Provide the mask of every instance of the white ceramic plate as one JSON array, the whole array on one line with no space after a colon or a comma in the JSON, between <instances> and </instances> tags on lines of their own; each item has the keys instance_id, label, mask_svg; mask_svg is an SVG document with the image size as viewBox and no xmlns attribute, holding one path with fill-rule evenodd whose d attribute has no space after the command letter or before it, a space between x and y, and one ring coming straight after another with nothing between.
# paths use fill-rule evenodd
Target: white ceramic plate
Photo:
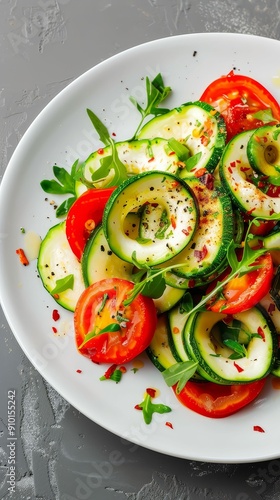
<instances>
[{"instance_id":1,"label":"white ceramic plate","mask_svg":"<svg viewBox=\"0 0 280 500\"><path fill-rule=\"evenodd\" d=\"M42 179L52 177L52 164L69 167L76 158L83 159L100 146L86 113L86 108L91 108L116 135L117 140L130 138L139 120L139 114L129 101L129 96L134 95L139 101L144 99L144 76L154 77L160 71L166 84L172 86L173 94L167 105L173 107L184 102L198 99L205 87L213 80L234 68L237 73L248 75L260 81L280 100L280 43L274 40L238 34L193 34L158 40L128 50L100 64L81 76L58 95L40 114L25 134L12 157L1 186L0 205L0 289L3 308L14 334L23 350L45 379L67 400L80 411L101 426L130 441L159 452L183 458L214 462L250 462L280 457L280 392L269 387L259 400L238 414L222 420L207 419L180 406L158 372L144 356L145 366L136 373L129 370L120 383L100 382L99 378L105 370L79 355L74 345L71 313L61 310L61 321L56 325L52 319L52 312L56 305L44 289L37 276L35 260L29 267L20 266L15 249L23 245L23 236L19 228L35 231L43 237L50 226L56 223L53 207L47 202L39 184ZM135 404L140 403L146 388L151 386L160 389L159 401L172 407L172 413L155 417L151 425L144 425L141 412L134 410ZM52 325L65 330L65 335L56 337L52 331ZM266 432L253 432L254 425L261 426ZM172 422L173 429L164 425L167 420Z\"/></svg>"}]
</instances>

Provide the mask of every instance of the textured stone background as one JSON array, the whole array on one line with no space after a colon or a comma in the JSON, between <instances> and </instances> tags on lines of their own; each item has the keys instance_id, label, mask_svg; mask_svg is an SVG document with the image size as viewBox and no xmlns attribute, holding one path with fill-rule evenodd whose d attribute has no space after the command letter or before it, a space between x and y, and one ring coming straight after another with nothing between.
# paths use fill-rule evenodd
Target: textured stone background
<instances>
[{"instance_id":1,"label":"textured stone background","mask_svg":"<svg viewBox=\"0 0 280 500\"><path fill-rule=\"evenodd\" d=\"M49 386L30 364L18 346L1 312L0 364L0 498L21 500L36 499L83 500L87 499L102 500L247 500L251 499L280 500L280 459L263 463L236 465L218 465L182 460L161 455L124 442L97 426L74 409ZM185 33L206 32L238 32L265 36L280 40L280 0L110 0L0 0L0 171L1 177L18 142L29 125L37 115L56 94L79 75L97 63L131 46L157 38ZM17 468L17 495L9 495L7 480L7 393L8 389L16 389L18 415Z\"/></svg>"}]
</instances>

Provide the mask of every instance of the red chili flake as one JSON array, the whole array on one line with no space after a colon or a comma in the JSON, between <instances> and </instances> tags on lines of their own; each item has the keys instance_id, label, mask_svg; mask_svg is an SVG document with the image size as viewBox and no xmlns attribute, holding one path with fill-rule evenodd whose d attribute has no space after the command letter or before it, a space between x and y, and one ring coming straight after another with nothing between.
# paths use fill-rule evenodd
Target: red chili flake
<instances>
[{"instance_id":1,"label":"red chili flake","mask_svg":"<svg viewBox=\"0 0 280 500\"><path fill-rule=\"evenodd\" d=\"M156 390L152 388L147 388L146 390L147 394L151 396L153 398L154 398L156 394Z\"/></svg>"},{"instance_id":2,"label":"red chili flake","mask_svg":"<svg viewBox=\"0 0 280 500\"><path fill-rule=\"evenodd\" d=\"M57 333L57 328L53 327L52 326L53 333L57 334L55 333Z\"/></svg>"},{"instance_id":3,"label":"red chili flake","mask_svg":"<svg viewBox=\"0 0 280 500\"><path fill-rule=\"evenodd\" d=\"M194 173L195 177L199 178L204 175L207 171L206 168L202 167L204 168L201 168L195 171Z\"/></svg>"},{"instance_id":4,"label":"red chili flake","mask_svg":"<svg viewBox=\"0 0 280 500\"><path fill-rule=\"evenodd\" d=\"M205 173L200 179L203 184L210 190L213 190L214 188L214 177L213 175L209 173Z\"/></svg>"},{"instance_id":5,"label":"red chili flake","mask_svg":"<svg viewBox=\"0 0 280 500\"><path fill-rule=\"evenodd\" d=\"M232 168L230 167L228 167L228 170L231 175L232 173Z\"/></svg>"},{"instance_id":6,"label":"red chili flake","mask_svg":"<svg viewBox=\"0 0 280 500\"><path fill-rule=\"evenodd\" d=\"M245 172L251 169L249 168L251 167L246 167L242 166L241 168L240 166L240 170L241 172Z\"/></svg>"},{"instance_id":7,"label":"red chili flake","mask_svg":"<svg viewBox=\"0 0 280 500\"><path fill-rule=\"evenodd\" d=\"M235 168L236 166L236 162L234 161L230 163L230 167Z\"/></svg>"},{"instance_id":8,"label":"red chili flake","mask_svg":"<svg viewBox=\"0 0 280 500\"><path fill-rule=\"evenodd\" d=\"M112 136L115 137L116 135L115 131L114 133L113 131Z\"/></svg>"},{"instance_id":9,"label":"red chili flake","mask_svg":"<svg viewBox=\"0 0 280 500\"><path fill-rule=\"evenodd\" d=\"M196 250L194 251L194 255L198 262L200 262L207 256L208 252L206 245L204 245L202 249L203 250Z\"/></svg>"},{"instance_id":10,"label":"red chili flake","mask_svg":"<svg viewBox=\"0 0 280 500\"><path fill-rule=\"evenodd\" d=\"M104 376L106 379L110 379L111 375L113 374L117 367L117 364L114 364L110 366L104 374Z\"/></svg>"},{"instance_id":11,"label":"red chili flake","mask_svg":"<svg viewBox=\"0 0 280 500\"><path fill-rule=\"evenodd\" d=\"M255 425L253 428L254 431L258 432L265 433L265 431L261 426Z\"/></svg>"},{"instance_id":12,"label":"red chili flake","mask_svg":"<svg viewBox=\"0 0 280 500\"><path fill-rule=\"evenodd\" d=\"M54 309L52 315L52 317L54 321L58 321L60 319L60 315L57 309Z\"/></svg>"},{"instance_id":13,"label":"red chili flake","mask_svg":"<svg viewBox=\"0 0 280 500\"><path fill-rule=\"evenodd\" d=\"M190 226L186 229L182 229L183 234L186 234L184 235L189 236L190 232L192 228Z\"/></svg>"},{"instance_id":14,"label":"red chili flake","mask_svg":"<svg viewBox=\"0 0 280 500\"><path fill-rule=\"evenodd\" d=\"M245 370L241 367L235 362L233 363L235 367L239 373L244 371Z\"/></svg>"},{"instance_id":15,"label":"red chili flake","mask_svg":"<svg viewBox=\"0 0 280 500\"><path fill-rule=\"evenodd\" d=\"M248 213L246 214L250 216L254 211L256 209L253 208L245 213Z\"/></svg>"},{"instance_id":16,"label":"red chili flake","mask_svg":"<svg viewBox=\"0 0 280 500\"><path fill-rule=\"evenodd\" d=\"M170 221L171 219L171 225L174 230L176 227L176 220L174 216L175 215L171 215Z\"/></svg>"},{"instance_id":17,"label":"red chili flake","mask_svg":"<svg viewBox=\"0 0 280 500\"><path fill-rule=\"evenodd\" d=\"M169 156L175 155L175 151L171 151L168 155Z\"/></svg>"},{"instance_id":18,"label":"red chili flake","mask_svg":"<svg viewBox=\"0 0 280 500\"><path fill-rule=\"evenodd\" d=\"M210 141L210 138L205 135L202 135L201 138L201 144L206 147L207 147Z\"/></svg>"},{"instance_id":19,"label":"red chili flake","mask_svg":"<svg viewBox=\"0 0 280 500\"><path fill-rule=\"evenodd\" d=\"M22 248L18 248L16 251L16 253L19 257L20 263L25 266L29 265L29 262L27 258L23 249Z\"/></svg>"},{"instance_id":20,"label":"red chili flake","mask_svg":"<svg viewBox=\"0 0 280 500\"><path fill-rule=\"evenodd\" d=\"M133 407L137 410L142 410L142 407L138 404Z\"/></svg>"},{"instance_id":21,"label":"red chili flake","mask_svg":"<svg viewBox=\"0 0 280 500\"><path fill-rule=\"evenodd\" d=\"M194 279L190 279L188 283L189 288L191 288L195 287L196 283Z\"/></svg>"},{"instance_id":22,"label":"red chili flake","mask_svg":"<svg viewBox=\"0 0 280 500\"><path fill-rule=\"evenodd\" d=\"M103 148L99 148L97 151L98 154L103 155L104 153L104 149Z\"/></svg>"},{"instance_id":23,"label":"red chili flake","mask_svg":"<svg viewBox=\"0 0 280 500\"><path fill-rule=\"evenodd\" d=\"M82 370L81 369L77 369L76 372L80 374L81 372L82 374Z\"/></svg>"},{"instance_id":24,"label":"red chili flake","mask_svg":"<svg viewBox=\"0 0 280 500\"><path fill-rule=\"evenodd\" d=\"M120 366L119 369L121 372L122 374L123 372L123 374L127 372L127 368L124 366Z\"/></svg>"},{"instance_id":25,"label":"red chili flake","mask_svg":"<svg viewBox=\"0 0 280 500\"><path fill-rule=\"evenodd\" d=\"M156 158L152 157L147 161L150 162L151 162L155 160L155 159Z\"/></svg>"},{"instance_id":26,"label":"red chili flake","mask_svg":"<svg viewBox=\"0 0 280 500\"><path fill-rule=\"evenodd\" d=\"M273 215L275 212L272 208L269 213L271 215Z\"/></svg>"},{"instance_id":27,"label":"red chili flake","mask_svg":"<svg viewBox=\"0 0 280 500\"><path fill-rule=\"evenodd\" d=\"M171 183L171 187L173 188L177 188L179 184L179 182L177 181L175 181Z\"/></svg>"},{"instance_id":28,"label":"red chili flake","mask_svg":"<svg viewBox=\"0 0 280 500\"><path fill-rule=\"evenodd\" d=\"M173 428L173 424L171 422L167 421L165 424L166 426L171 428L172 430Z\"/></svg>"},{"instance_id":29,"label":"red chili flake","mask_svg":"<svg viewBox=\"0 0 280 500\"><path fill-rule=\"evenodd\" d=\"M265 343L265 335L263 329L259 326L257 330L257 332L262 338Z\"/></svg>"},{"instance_id":30,"label":"red chili flake","mask_svg":"<svg viewBox=\"0 0 280 500\"><path fill-rule=\"evenodd\" d=\"M268 313L271 314L275 311L276 307L274 303L271 303L268 308Z\"/></svg>"},{"instance_id":31,"label":"red chili flake","mask_svg":"<svg viewBox=\"0 0 280 500\"><path fill-rule=\"evenodd\" d=\"M176 334L180 333L180 329L177 327L173 327L172 331L173 331L174 334Z\"/></svg>"}]
</instances>

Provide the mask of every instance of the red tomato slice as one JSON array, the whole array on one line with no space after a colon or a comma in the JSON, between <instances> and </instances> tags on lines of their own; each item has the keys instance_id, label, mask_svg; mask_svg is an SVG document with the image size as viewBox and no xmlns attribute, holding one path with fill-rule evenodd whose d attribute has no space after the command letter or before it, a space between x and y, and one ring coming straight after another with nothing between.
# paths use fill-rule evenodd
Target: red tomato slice
<instances>
[{"instance_id":1,"label":"red tomato slice","mask_svg":"<svg viewBox=\"0 0 280 500\"><path fill-rule=\"evenodd\" d=\"M78 301L74 314L74 321L76 344L81 354L88 357L93 361L99 363L114 363L119 364L128 362L147 348L151 341L156 327L157 320L156 309L153 300L140 294L128 306L124 306L123 302L134 285L129 281L116 278L110 278L95 283L85 290ZM96 330L96 335L83 345L86 335ZM109 325L116 324L120 326L120 330L111 332ZM99 331L108 328L109 331L98 335Z\"/></svg>"},{"instance_id":2,"label":"red tomato slice","mask_svg":"<svg viewBox=\"0 0 280 500\"><path fill-rule=\"evenodd\" d=\"M102 220L103 212L107 201L115 188L96 189L89 189L79 197L70 208L66 220L66 237L73 252L80 261L86 244L86 243L92 231Z\"/></svg>"},{"instance_id":3,"label":"red tomato slice","mask_svg":"<svg viewBox=\"0 0 280 500\"><path fill-rule=\"evenodd\" d=\"M269 292L273 276L273 261L270 253L266 253L258 258L253 265L262 265L259 269L254 270L240 277L235 277L223 287L221 297L214 298L207 307L210 310L214 312L222 312L226 314L235 314L248 309L254 306ZM224 275L220 276L216 282L211 283L206 292L206 295L215 288L217 281L222 281L229 272L227 270Z\"/></svg>"},{"instance_id":4,"label":"red tomato slice","mask_svg":"<svg viewBox=\"0 0 280 500\"><path fill-rule=\"evenodd\" d=\"M265 87L255 80L247 76L237 75L232 71L227 75L222 77L212 82L204 91L200 100L210 104L221 113L226 123L228 140L240 132L257 128L265 124L262 119L254 117L255 113L270 108L274 119L271 123L277 123L280 119L280 106L276 100Z\"/></svg>"},{"instance_id":5,"label":"red tomato slice","mask_svg":"<svg viewBox=\"0 0 280 500\"><path fill-rule=\"evenodd\" d=\"M176 386L173 386L173 389L179 401L188 408L204 416L212 418L223 418L235 413L250 403L259 395L265 384L266 378L246 384L230 385L221 385L210 382L196 382L188 381L182 391L178 394L176 394Z\"/></svg>"}]
</instances>

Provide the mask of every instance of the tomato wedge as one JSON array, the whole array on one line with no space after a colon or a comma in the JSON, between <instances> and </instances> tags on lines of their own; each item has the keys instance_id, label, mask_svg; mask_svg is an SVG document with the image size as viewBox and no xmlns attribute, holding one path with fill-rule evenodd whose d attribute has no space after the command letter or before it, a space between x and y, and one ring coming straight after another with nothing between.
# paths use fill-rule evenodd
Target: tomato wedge
<instances>
[{"instance_id":1,"label":"tomato wedge","mask_svg":"<svg viewBox=\"0 0 280 500\"><path fill-rule=\"evenodd\" d=\"M280 121L280 107L277 101L265 87L257 81L247 76L235 75L232 70L226 75L212 82L204 91L199 99L210 104L221 113L226 122L227 134L227 140L229 140L234 136L242 131L255 129L266 124L274 124ZM255 117L255 113L271 109L272 117L271 121L263 120L261 114Z\"/></svg>"},{"instance_id":2,"label":"tomato wedge","mask_svg":"<svg viewBox=\"0 0 280 500\"><path fill-rule=\"evenodd\" d=\"M219 297L215 297L207 306L208 310L215 312L222 312L226 314L235 314L248 309L254 306L269 292L273 276L273 261L270 253L267 253L257 258L254 265L260 265L261 267L246 274L240 277L236 277L231 280L222 288L222 292ZM216 282L211 283L206 292L206 295L214 289L218 281L222 281L229 273L227 270Z\"/></svg>"},{"instance_id":3,"label":"tomato wedge","mask_svg":"<svg viewBox=\"0 0 280 500\"><path fill-rule=\"evenodd\" d=\"M76 344L80 353L98 363L125 363L134 358L148 347L154 333L157 322L156 309L153 300L140 294L127 307L122 304L135 285L129 281L116 278L108 278L95 283L84 291L78 301L74 314L74 321Z\"/></svg>"},{"instance_id":4,"label":"tomato wedge","mask_svg":"<svg viewBox=\"0 0 280 500\"><path fill-rule=\"evenodd\" d=\"M212 418L223 418L235 413L253 401L261 392L266 382L266 378L249 383L234 385L221 385L210 382L196 382L188 381L182 391L178 395L176 392L176 384L173 388L177 398L186 407L204 416Z\"/></svg>"},{"instance_id":5,"label":"tomato wedge","mask_svg":"<svg viewBox=\"0 0 280 500\"><path fill-rule=\"evenodd\" d=\"M102 221L103 211L108 200L115 188L96 189L89 189L79 197L70 208L66 220L66 237L73 252L80 261L86 244L86 243L93 229Z\"/></svg>"}]
</instances>

